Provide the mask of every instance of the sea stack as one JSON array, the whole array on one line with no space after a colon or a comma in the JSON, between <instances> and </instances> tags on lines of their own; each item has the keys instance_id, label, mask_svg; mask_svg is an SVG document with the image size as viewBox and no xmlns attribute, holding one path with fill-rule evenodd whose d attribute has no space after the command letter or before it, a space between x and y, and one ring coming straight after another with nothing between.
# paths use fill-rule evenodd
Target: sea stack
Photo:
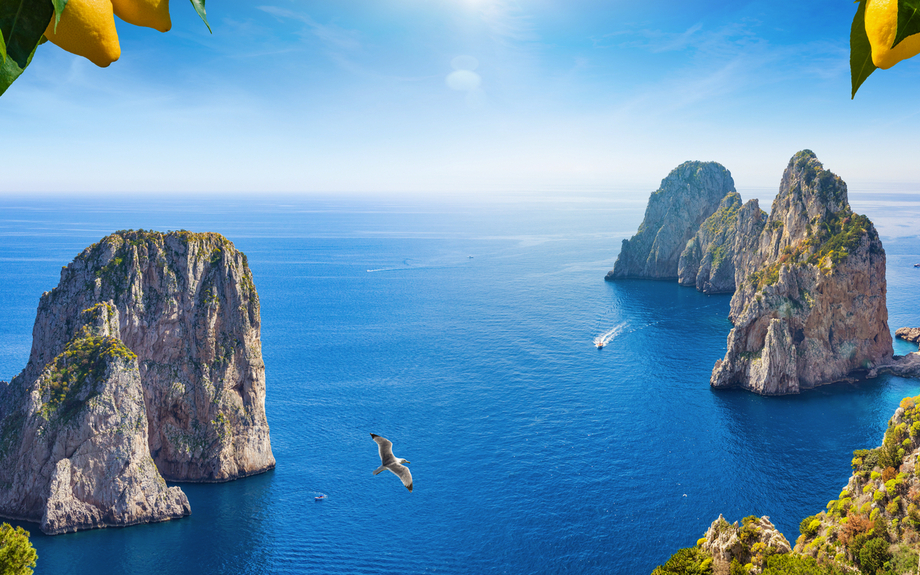
<instances>
[{"instance_id":1,"label":"sea stack","mask_svg":"<svg viewBox=\"0 0 920 575\"><path fill-rule=\"evenodd\" d=\"M786 394L845 379L857 370L867 370L892 358L892 342L887 323L885 253L874 226L867 217L853 213L848 203L846 183L822 166L812 151L804 150L792 157L783 175L779 191L761 231L749 226L748 236L739 230L740 240L757 248L736 255L736 290L731 302L730 319L734 326L728 337L728 349L724 359L717 361L710 380L713 387L740 387L765 395Z\"/></svg>"},{"instance_id":2,"label":"sea stack","mask_svg":"<svg viewBox=\"0 0 920 575\"><path fill-rule=\"evenodd\" d=\"M715 162L688 161L678 166L662 181L659 189L651 194L643 221L635 235L629 240L623 240L622 247L613 269L605 277L607 281L630 278L673 280L679 278L679 262L688 242L696 235L704 221L717 211L728 194L735 192L734 183L730 173L726 168Z\"/></svg>"},{"instance_id":3,"label":"sea stack","mask_svg":"<svg viewBox=\"0 0 920 575\"><path fill-rule=\"evenodd\" d=\"M188 503L179 488L166 488L164 479L197 482L228 481L274 468L265 409L265 376L261 353L259 303L246 257L219 233L162 232L120 231L87 248L62 271L59 286L41 296L33 332L33 343L28 365L10 384L0 383L0 516L42 522L43 532L55 533L93 527L163 520L188 514Z\"/></svg>"}]
</instances>

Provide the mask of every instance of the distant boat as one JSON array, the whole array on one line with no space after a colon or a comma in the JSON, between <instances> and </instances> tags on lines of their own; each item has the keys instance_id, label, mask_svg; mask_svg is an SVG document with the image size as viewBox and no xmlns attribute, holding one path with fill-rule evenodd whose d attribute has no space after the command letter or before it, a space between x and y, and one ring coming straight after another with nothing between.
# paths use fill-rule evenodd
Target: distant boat
<instances>
[{"instance_id":1,"label":"distant boat","mask_svg":"<svg viewBox=\"0 0 920 575\"><path fill-rule=\"evenodd\" d=\"M468 259L473 259L473 256L471 255L467 256L470 258Z\"/></svg>"},{"instance_id":2,"label":"distant boat","mask_svg":"<svg viewBox=\"0 0 920 575\"><path fill-rule=\"evenodd\" d=\"M916 264L915 263L913 267L918 268L920 268L920 263Z\"/></svg>"},{"instance_id":3,"label":"distant boat","mask_svg":"<svg viewBox=\"0 0 920 575\"><path fill-rule=\"evenodd\" d=\"M315 501L321 501L327 498L327 495L323 494L324 495L315 496Z\"/></svg>"},{"instance_id":4,"label":"distant boat","mask_svg":"<svg viewBox=\"0 0 920 575\"><path fill-rule=\"evenodd\" d=\"M602 349L606 344L602 341L597 341L596 344L597 349Z\"/></svg>"}]
</instances>

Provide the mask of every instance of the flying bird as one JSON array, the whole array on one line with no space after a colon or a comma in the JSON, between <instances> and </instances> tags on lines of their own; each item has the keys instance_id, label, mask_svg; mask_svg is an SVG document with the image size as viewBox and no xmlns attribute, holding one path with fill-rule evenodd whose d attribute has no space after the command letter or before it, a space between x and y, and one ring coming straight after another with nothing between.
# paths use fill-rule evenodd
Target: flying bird
<instances>
[{"instance_id":1,"label":"flying bird","mask_svg":"<svg viewBox=\"0 0 920 575\"><path fill-rule=\"evenodd\" d=\"M371 433L370 435L378 445L378 449L381 460L381 466L376 469L372 474L376 475L387 469L397 476L411 493L413 489L413 480L409 469L401 464L410 464L408 460L394 457L392 450L392 443L384 437Z\"/></svg>"}]
</instances>

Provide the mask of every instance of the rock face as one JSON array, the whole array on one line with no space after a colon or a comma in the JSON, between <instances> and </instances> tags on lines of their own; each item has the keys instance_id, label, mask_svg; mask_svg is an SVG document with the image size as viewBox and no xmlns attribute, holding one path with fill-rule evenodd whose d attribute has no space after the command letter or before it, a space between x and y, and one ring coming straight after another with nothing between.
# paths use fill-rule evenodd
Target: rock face
<instances>
[{"instance_id":1,"label":"rock face","mask_svg":"<svg viewBox=\"0 0 920 575\"><path fill-rule=\"evenodd\" d=\"M33 343L27 374L41 368L60 352L72 335L81 311L100 302L109 302L119 313L119 323L111 330L138 358L150 426L150 451L163 477L178 481L224 481L262 472L274 467L265 412L265 375L261 352L259 302L245 256L220 234L126 232L113 234L83 251L61 274L59 286L41 297L33 334Z\"/></svg>"},{"instance_id":2,"label":"rock face","mask_svg":"<svg viewBox=\"0 0 920 575\"><path fill-rule=\"evenodd\" d=\"M117 323L117 312L103 304L87 310L82 316L90 325L81 326L59 355L51 359L35 379L26 382L22 374L0 389L0 511L4 516L40 523L43 533L54 534L104 526L123 526L182 517L190 513L189 501L178 487L169 488L155 467L147 445L148 423L136 356L120 341L98 328L113 319Z\"/></svg>"},{"instance_id":3,"label":"rock face","mask_svg":"<svg viewBox=\"0 0 920 575\"><path fill-rule=\"evenodd\" d=\"M913 342L920 342L920 328L910 328L904 327L902 328L898 328L895 333L895 337L908 341Z\"/></svg>"},{"instance_id":4,"label":"rock face","mask_svg":"<svg viewBox=\"0 0 920 575\"><path fill-rule=\"evenodd\" d=\"M694 286L700 291L706 293L732 293L735 289L735 273L734 258L736 251L736 230L738 226L738 217L742 207L741 196L736 192L729 192L722 200L718 210L703 222L696 234L688 242L680 257L678 267L678 279L681 285Z\"/></svg>"},{"instance_id":5,"label":"rock face","mask_svg":"<svg viewBox=\"0 0 920 575\"><path fill-rule=\"evenodd\" d=\"M757 245L754 250L739 250L735 258L737 288L731 302L730 318L735 327L729 335L726 357L716 363L710 382L715 387L739 386L764 395L797 393L802 389L841 380L857 370L867 369L891 360L892 346L887 324L885 254L873 224L866 217L853 213L848 205L846 185L840 178L825 169L810 150L797 153L789 162L771 211L761 231L740 216L735 245Z\"/></svg>"},{"instance_id":6,"label":"rock face","mask_svg":"<svg viewBox=\"0 0 920 575\"><path fill-rule=\"evenodd\" d=\"M792 550L787 539L780 533L766 516L759 518L752 516L744 519L742 527L736 522L730 525L721 514L718 519L712 523L700 543L702 551L712 557L715 568L721 564L726 567L735 560L741 565L751 564L759 574L765 558L770 555L788 553Z\"/></svg>"},{"instance_id":7,"label":"rock face","mask_svg":"<svg viewBox=\"0 0 920 575\"><path fill-rule=\"evenodd\" d=\"M606 276L606 280L630 278L665 279L678 279L679 259L687 247L687 242L696 235L704 221L717 211L727 194L735 192L733 180L729 171L717 162L684 162L676 168L662 181L659 189L652 193L642 222L637 233L629 240L623 240L622 248L614 267ZM700 245L701 258L705 253Z\"/></svg>"},{"instance_id":8,"label":"rock face","mask_svg":"<svg viewBox=\"0 0 920 575\"><path fill-rule=\"evenodd\" d=\"M83 251L62 273L58 287L42 295L34 327L30 360L22 373L0 389L0 468L15 462L16 476L0 474L0 515L41 521L47 533L107 525L124 525L188 515L188 504L178 487L167 491L163 479L203 482L226 481L274 468L265 409L265 376L261 353L259 302L245 256L219 234L132 232L115 233ZM91 371L72 371L74 349L94 349L80 363L94 366ZM47 442L46 448L29 449L30 441Z\"/></svg>"}]
</instances>

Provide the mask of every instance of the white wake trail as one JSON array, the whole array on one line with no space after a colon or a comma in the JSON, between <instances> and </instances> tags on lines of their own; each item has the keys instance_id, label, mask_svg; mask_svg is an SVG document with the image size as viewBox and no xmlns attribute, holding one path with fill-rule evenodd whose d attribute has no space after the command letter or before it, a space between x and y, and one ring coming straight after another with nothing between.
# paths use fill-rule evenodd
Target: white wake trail
<instances>
[{"instance_id":1,"label":"white wake trail","mask_svg":"<svg viewBox=\"0 0 920 575\"><path fill-rule=\"evenodd\" d=\"M594 345L599 348L601 348L609 344L615 337L621 333L626 326L626 322L623 322L610 329L610 330L594 338Z\"/></svg>"}]
</instances>

